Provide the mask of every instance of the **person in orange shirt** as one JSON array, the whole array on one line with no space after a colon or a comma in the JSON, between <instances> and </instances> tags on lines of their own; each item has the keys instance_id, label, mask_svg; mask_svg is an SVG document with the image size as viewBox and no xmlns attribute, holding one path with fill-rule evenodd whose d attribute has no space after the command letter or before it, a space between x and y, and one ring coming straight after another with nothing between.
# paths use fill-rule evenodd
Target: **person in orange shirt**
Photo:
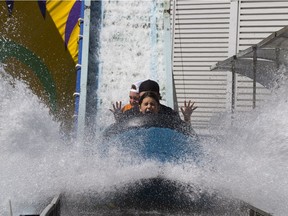
<instances>
[{"instance_id":1,"label":"person in orange shirt","mask_svg":"<svg viewBox=\"0 0 288 216\"><path fill-rule=\"evenodd\" d=\"M124 106L121 110L123 112L124 112L132 108L136 105L138 105L139 99L140 98L139 93L139 87L141 83L141 81L138 82L133 84L132 84L129 94L129 103Z\"/></svg>"},{"instance_id":2,"label":"person in orange shirt","mask_svg":"<svg viewBox=\"0 0 288 216\"><path fill-rule=\"evenodd\" d=\"M113 105L113 109L109 109L114 115L116 122L119 118L119 114L120 115L125 112L131 109L136 105L138 106L139 98L140 98L139 91L139 87L142 82L143 81L139 81L134 83L133 83L129 92L129 103L127 104L122 108L122 103L120 100L118 103L118 101L114 104Z\"/></svg>"}]
</instances>

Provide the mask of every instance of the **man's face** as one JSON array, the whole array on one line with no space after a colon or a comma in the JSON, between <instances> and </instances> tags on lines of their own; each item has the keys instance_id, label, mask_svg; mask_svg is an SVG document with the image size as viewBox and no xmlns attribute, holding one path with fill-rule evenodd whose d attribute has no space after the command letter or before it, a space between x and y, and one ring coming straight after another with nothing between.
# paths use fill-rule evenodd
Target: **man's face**
<instances>
[{"instance_id":1,"label":"man's face","mask_svg":"<svg viewBox=\"0 0 288 216\"><path fill-rule=\"evenodd\" d=\"M133 106L137 105L140 97L138 93L132 92L130 92L129 95L129 101L132 106Z\"/></svg>"}]
</instances>

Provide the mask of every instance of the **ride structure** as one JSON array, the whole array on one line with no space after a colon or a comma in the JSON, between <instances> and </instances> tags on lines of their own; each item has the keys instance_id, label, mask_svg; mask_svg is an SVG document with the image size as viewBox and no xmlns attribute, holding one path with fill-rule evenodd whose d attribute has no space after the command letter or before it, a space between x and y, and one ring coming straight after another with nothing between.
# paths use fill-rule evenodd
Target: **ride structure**
<instances>
[{"instance_id":1,"label":"ride structure","mask_svg":"<svg viewBox=\"0 0 288 216\"><path fill-rule=\"evenodd\" d=\"M96 104L96 99L91 96L93 91L98 88L95 80L98 72L97 59L88 64L95 52L97 52L96 43L98 46L99 29L101 26L101 1L94 2L74 0L70 1L48 1L1 1L0 5L1 17L0 21L1 27L0 29L1 33L0 43L1 47L0 58L1 64L6 73L16 79L23 80L29 87L50 109L56 120L60 121L66 134L73 133L75 136L84 134L84 130L88 113L92 114L92 109L93 103ZM90 24L93 20L96 28L90 29ZM89 53L89 48L94 47L93 54ZM94 12L91 19L90 12L92 7ZM90 30L92 33L90 37Z\"/></svg>"},{"instance_id":2,"label":"ride structure","mask_svg":"<svg viewBox=\"0 0 288 216\"><path fill-rule=\"evenodd\" d=\"M0 58L1 64L6 73L16 79L23 80L29 87L50 109L55 118L63 123L64 127L70 130L73 125L74 103L73 92L74 94L76 79L75 66L78 61L78 37L80 30L79 20L81 11L81 1L0 1L0 8L1 12L0 27L1 34L0 41L1 47Z\"/></svg>"}]
</instances>

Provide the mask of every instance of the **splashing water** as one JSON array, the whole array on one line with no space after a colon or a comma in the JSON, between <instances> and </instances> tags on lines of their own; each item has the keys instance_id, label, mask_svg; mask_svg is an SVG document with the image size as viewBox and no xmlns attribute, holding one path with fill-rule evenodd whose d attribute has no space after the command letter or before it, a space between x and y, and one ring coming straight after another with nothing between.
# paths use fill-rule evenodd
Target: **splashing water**
<instances>
[{"instance_id":1,"label":"splashing water","mask_svg":"<svg viewBox=\"0 0 288 216\"><path fill-rule=\"evenodd\" d=\"M287 163L288 147L288 134L287 101L286 97L288 88L286 82L283 87L274 92L273 96L262 105L251 112L243 114L236 114L231 124L231 120L229 115L221 117L217 124L219 132L223 134L221 139L214 143L206 143L206 152L211 156L211 165L218 171L209 173L209 184L216 188L225 188L230 190L234 196L275 215L285 215L288 209L286 204L288 199L287 179L288 173Z\"/></svg>"},{"instance_id":2,"label":"splashing water","mask_svg":"<svg viewBox=\"0 0 288 216\"><path fill-rule=\"evenodd\" d=\"M1 94L0 103L0 206L0 215L8 215L9 209L9 200L11 200L14 215L39 212L55 194L64 193L70 198L93 191L101 195L110 190L116 185L120 185L143 178L155 177L159 171L159 163L151 161L142 162L130 155L111 149L107 158L101 158L98 152L98 147L103 144L100 138L91 143L83 143L77 144L68 140L61 134L60 123L56 122L50 114L48 109L30 90L24 83L13 80L7 76L1 76L0 85ZM288 202L288 167L288 130L287 103L286 96L288 92L288 88L280 88L266 104L249 113L234 115L233 125L228 114L216 121L220 135L214 139L204 140L203 147L206 156L201 167L187 161L180 164L167 163L161 170L164 177L186 183L193 183L209 188L226 192L234 197L250 203L255 206L278 216L284 216L288 210L286 203ZM103 74L100 86L99 96L102 100L103 116L98 117L100 124L106 125L113 122L113 118L108 110L111 101L115 101L127 94L131 80L125 79L132 74L133 81L148 78L144 72L149 71L150 65L142 62L147 62L150 58L149 46L142 46L150 43L149 35L144 28L137 32L134 27L130 32L130 36L122 36L127 30L127 26L116 28L118 20L122 25L124 21L116 17L112 17L114 28L107 24L103 27L102 44ZM144 7L144 0L139 11L144 14L149 14L150 7ZM119 9L122 14L127 14L129 7ZM139 44L135 41L142 37L146 35L143 43ZM134 43L127 41L126 38L135 38ZM115 92L110 99L106 101L107 95L111 96L111 92ZM1 68L1 75L6 73ZM115 46L115 40L120 43ZM111 49L112 44L117 48ZM128 15L124 20L130 19ZM106 116L110 118L107 122ZM124 72L129 69L129 73Z\"/></svg>"},{"instance_id":3,"label":"splashing water","mask_svg":"<svg viewBox=\"0 0 288 216\"><path fill-rule=\"evenodd\" d=\"M161 88L162 97L165 101L165 93L164 84L166 79L164 71L163 58L163 6L160 1L149 0L139 1L111 0L113 1L103 1L104 15L100 38L101 44L100 56L101 60L101 72L99 75L99 89L97 93L99 100L99 105L97 111L98 115L97 119L105 119L109 126L114 121L113 117L107 107L111 108L113 103L120 100L124 104L129 103L128 96L130 87L132 83L149 78L158 81Z\"/></svg>"},{"instance_id":4,"label":"splashing water","mask_svg":"<svg viewBox=\"0 0 288 216\"><path fill-rule=\"evenodd\" d=\"M119 164L119 160L123 160L128 155L122 155L116 151L111 151L109 157L105 159L100 158L96 150L99 141L95 140L94 150L89 144L83 143L80 145L64 139L60 129L60 124L54 121L52 116L50 116L49 111L31 91L25 84L6 77L5 79L1 79L0 88L2 92L2 96L0 100L0 111L1 109L0 121L1 129L0 134L1 144L0 171L1 169L0 210L0 215L7 215L9 211L9 200L11 200L14 214L33 213L38 212L47 205L47 200L59 193L64 193L76 196L90 191L94 191L101 194L104 191L115 185L120 185L128 182L135 178L140 179L149 176L153 176L157 174L158 164L149 162L145 164L134 163L134 165L128 162Z\"/></svg>"},{"instance_id":5,"label":"splashing water","mask_svg":"<svg viewBox=\"0 0 288 216\"><path fill-rule=\"evenodd\" d=\"M59 144L60 139L59 132L59 125L53 121L49 114L49 110L44 105L40 103L36 96L31 93L25 84L1 76L1 80L0 87L2 94L0 101L0 119L1 160L0 165L1 169L1 215L5 215L2 211L7 212L7 200L11 198L13 205L16 200L25 200L41 194L43 190L42 184L46 184L50 177L52 180L57 173L57 168L52 173L48 170L46 164L50 164L49 167L58 163L51 161L51 156L57 150L52 148L56 146L62 147Z\"/></svg>"},{"instance_id":6,"label":"splashing water","mask_svg":"<svg viewBox=\"0 0 288 216\"><path fill-rule=\"evenodd\" d=\"M121 158L130 158L116 151L111 151L109 157L104 159L99 157L96 148L92 149L94 153L87 156L82 148L77 148L75 144L64 139L61 134L59 124L49 115L49 111L29 89L26 85L18 81L12 81L8 77L1 79L0 86L2 96L0 100L1 146L0 168L1 172L0 211L1 215L7 215L8 209L8 201L11 200L14 212L21 213L32 213L42 208L47 203L47 199L58 193L81 194L92 190L101 193L111 189L115 185L120 185L137 179L153 177L158 174L158 164L153 162L139 163L132 163L133 155L127 163L118 163ZM284 215L287 210L288 193L287 184L288 171L287 166L288 142L287 115L287 89L282 88L275 93L272 99L262 106L249 113L239 114L234 117L233 125L229 126L226 121L230 121L228 115L219 120L219 129L222 133L222 137L202 144L206 155L205 167L198 167L188 162L179 165L167 164L162 170L164 177L186 183L193 183L202 184L204 188L212 188L230 193L234 197L245 201L275 215ZM100 144L100 140L95 140L95 148ZM225 135L222 130L226 130Z\"/></svg>"}]
</instances>

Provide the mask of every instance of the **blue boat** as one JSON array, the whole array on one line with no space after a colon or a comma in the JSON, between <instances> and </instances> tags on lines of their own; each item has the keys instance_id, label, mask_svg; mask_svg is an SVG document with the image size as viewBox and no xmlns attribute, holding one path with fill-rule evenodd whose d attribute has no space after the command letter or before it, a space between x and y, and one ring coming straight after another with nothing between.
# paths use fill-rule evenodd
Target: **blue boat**
<instances>
[{"instance_id":1,"label":"blue boat","mask_svg":"<svg viewBox=\"0 0 288 216\"><path fill-rule=\"evenodd\" d=\"M106 129L104 133L105 141L105 148L109 149L109 142L113 145L117 144L119 148L126 152L134 152L141 160L153 160L162 163L168 162L179 163L189 158L196 161L200 160L201 150L198 137L190 125L182 121L180 122L167 115L151 114L143 116L136 116L112 125Z\"/></svg>"},{"instance_id":2,"label":"blue boat","mask_svg":"<svg viewBox=\"0 0 288 216\"><path fill-rule=\"evenodd\" d=\"M159 174L151 178L136 180L118 188L113 192L107 195L105 199L102 199L102 204L98 203L98 206L108 206L104 203L112 204L113 207L119 209L136 209L148 211L166 211L170 213L174 211L182 211L202 213L233 212L236 208L237 212L242 202L228 199L218 193L216 194L206 193L202 188L167 178L161 174L161 167L168 163L176 164L189 163L200 164L203 159L203 154L200 143L200 139L191 126L182 121L180 122L166 115L152 114L133 117L121 122L113 124L104 131L104 143L102 150L103 158L111 148L117 148L121 152L130 152L137 159L138 163L149 161L156 162L159 166Z\"/></svg>"}]
</instances>

